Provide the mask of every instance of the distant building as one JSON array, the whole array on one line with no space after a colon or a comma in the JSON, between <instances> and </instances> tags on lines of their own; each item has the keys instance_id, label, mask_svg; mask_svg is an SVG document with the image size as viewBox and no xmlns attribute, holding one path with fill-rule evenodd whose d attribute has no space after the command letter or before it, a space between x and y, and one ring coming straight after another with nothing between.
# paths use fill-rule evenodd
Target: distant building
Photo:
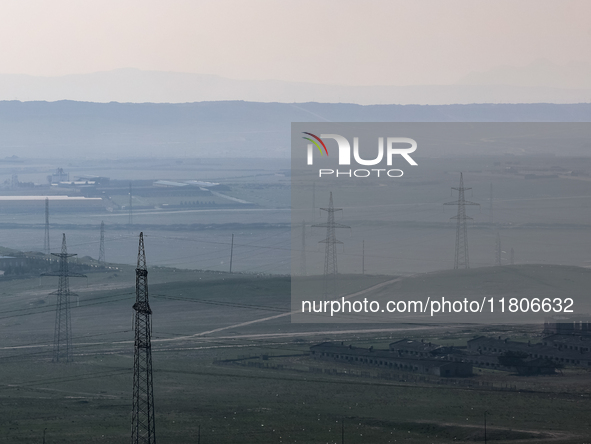
<instances>
[{"instance_id":1,"label":"distant building","mask_svg":"<svg viewBox=\"0 0 591 444\"><path fill-rule=\"evenodd\" d=\"M95 211L105 209L105 205L102 198L91 198L76 196L51 195L47 196L24 195L22 196L0 196L0 211L13 212L42 212L45 206L45 199L49 198L50 211L61 211L65 212L74 211Z\"/></svg>"},{"instance_id":2,"label":"distant building","mask_svg":"<svg viewBox=\"0 0 591 444\"><path fill-rule=\"evenodd\" d=\"M549 359L557 364L587 367L591 367L591 353L582 350L566 349L560 349L557 347L542 344L535 344L513 341L508 339L494 338L481 336L467 342L467 347L468 351L482 355L495 356L499 356L507 352L520 352L524 353L531 359Z\"/></svg>"},{"instance_id":3,"label":"distant building","mask_svg":"<svg viewBox=\"0 0 591 444\"><path fill-rule=\"evenodd\" d=\"M185 187L189 186L189 184L181 182L172 181L164 180L158 180L153 183L154 186L163 187Z\"/></svg>"},{"instance_id":4,"label":"distant building","mask_svg":"<svg viewBox=\"0 0 591 444\"><path fill-rule=\"evenodd\" d=\"M374 350L373 347L367 348L363 348L328 342L326 342L310 347L310 356L315 359L331 360L356 365L365 365L384 369L388 369L434 375L444 377L464 377L473 375L472 364L466 362L446 361L448 360L430 358L420 359L415 359L397 356L398 354L388 350Z\"/></svg>"},{"instance_id":5,"label":"distant building","mask_svg":"<svg viewBox=\"0 0 591 444\"><path fill-rule=\"evenodd\" d=\"M110 183L110 179L111 178L102 176L85 175L83 176L79 176L76 178L76 182L81 182L90 184L91 183L97 185L104 186L108 186Z\"/></svg>"},{"instance_id":6,"label":"distant building","mask_svg":"<svg viewBox=\"0 0 591 444\"><path fill-rule=\"evenodd\" d=\"M70 180L69 177L69 173L67 173L62 169L64 168L57 168L55 173L51 175L51 184L58 184L61 182L67 182Z\"/></svg>"},{"instance_id":7,"label":"distant building","mask_svg":"<svg viewBox=\"0 0 591 444\"><path fill-rule=\"evenodd\" d=\"M587 315L581 316L556 316L547 318L544 323L544 334L550 335L551 334L560 334L571 335L569 334L587 335L591 336L591 316Z\"/></svg>"},{"instance_id":8,"label":"distant building","mask_svg":"<svg viewBox=\"0 0 591 444\"><path fill-rule=\"evenodd\" d=\"M526 360L522 363L515 366L517 373L521 375L532 375L553 374L555 373L556 365L552 360L540 358L536 358L538 359Z\"/></svg>"},{"instance_id":9,"label":"distant building","mask_svg":"<svg viewBox=\"0 0 591 444\"><path fill-rule=\"evenodd\" d=\"M26 265L27 263L27 259L23 257L1 256L0 257L0 270L5 270L9 268L18 267L22 267Z\"/></svg>"},{"instance_id":10,"label":"distant building","mask_svg":"<svg viewBox=\"0 0 591 444\"><path fill-rule=\"evenodd\" d=\"M439 345L428 342L413 340L405 338L388 345L390 350L396 352L401 356L414 357L432 357L434 351L441 347Z\"/></svg>"},{"instance_id":11,"label":"distant building","mask_svg":"<svg viewBox=\"0 0 591 444\"><path fill-rule=\"evenodd\" d=\"M399 356L424 358L445 355L456 352L459 348L451 346L443 346L430 342L426 342L423 340L412 340L406 338L389 344L389 349L394 352L398 352Z\"/></svg>"},{"instance_id":12,"label":"distant building","mask_svg":"<svg viewBox=\"0 0 591 444\"><path fill-rule=\"evenodd\" d=\"M567 350L586 353L591 352L591 336L571 334L570 335L556 334L542 338L542 345L558 348L556 349L563 351Z\"/></svg>"},{"instance_id":13,"label":"distant building","mask_svg":"<svg viewBox=\"0 0 591 444\"><path fill-rule=\"evenodd\" d=\"M215 183L203 181L190 180L181 182L177 181L163 180L158 180L153 183L154 186L161 187L189 187L208 188L215 187L220 185L219 183Z\"/></svg>"}]
</instances>

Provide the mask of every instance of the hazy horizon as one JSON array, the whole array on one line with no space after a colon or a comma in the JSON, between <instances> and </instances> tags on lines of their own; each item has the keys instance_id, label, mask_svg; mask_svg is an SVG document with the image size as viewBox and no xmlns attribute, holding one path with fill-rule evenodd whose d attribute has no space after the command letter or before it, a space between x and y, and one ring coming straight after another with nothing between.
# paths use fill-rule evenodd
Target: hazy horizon
<instances>
[{"instance_id":1,"label":"hazy horizon","mask_svg":"<svg viewBox=\"0 0 591 444\"><path fill-rule=\"evenodd\" d=\"M577 69L567 75L566 68L540 61L522 69L502 68L482 73L472 73L457 83L434 85L350 85L284 81L280 80L243 80L214 75L164 71L150 71L133 68L124 68L85 74L76 74L56 76L36 76L21 74L0 74L0 100L39 101L52 101L66 100L103 103L113 102L128 103L190 103L194 102L240 100L258 102L301 103L313 102L326 103L348 103L364 105L395 104L439 105L485 103L586 103L591 101L591 67L579 65ZM570 84L565 81L566 76L574 80ZM526 83L529 78L534 79L531 86Z\"/></svg>"},{"instance_id":2,"label":"hazy horizon","mask_svg":"<svg viewBox=\"0 0 591 444\"><path fill-rule=\"evenodd\" d=\"M304 1L276 2L261 0L246 3L234 0L200 3L177 0L168 3L108 0L97 4L58 0L49 4L38 0L7 5L0 20L0 37L6 42L0 62L0 77L5 87L0 92L1 100L61 100L153 102L185 102L209 100L250 100L255 101L426 104L477 103L578 103L591 101L591 29L586 18L591 14L591 3L583 1L532 0L487 2L462 0L411 2L398 1L344 2L329 0L321 3ZM121 79L121 71L136 74Z\"/></svg>"}]
</instances>

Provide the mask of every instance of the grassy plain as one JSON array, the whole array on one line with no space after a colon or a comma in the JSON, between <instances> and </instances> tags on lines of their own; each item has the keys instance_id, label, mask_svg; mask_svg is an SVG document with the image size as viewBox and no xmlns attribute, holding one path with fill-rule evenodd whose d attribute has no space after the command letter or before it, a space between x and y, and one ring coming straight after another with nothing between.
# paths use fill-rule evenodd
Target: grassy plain
<instances>
[{"instance_id":1,"label":"grassy plain","mask_svg":"<svg viewBox=\"0 0 591 444\"><path fill-rule=\"evenodd\" d=\"M502 372L481 371L470 380L496 383L497 389L444 384L436 380L415 381L406 373L394 374L391 379L311 372L308 367L332 367L336 364L314 361L304 356L310 345L327 339L356 344L383 347L396 338L413 337L460 345L482 332L523 337L539 334L539 327L424 326L372 324L291 324L288 316L277 316L289 312L290 278L152 268L149 275L151 304L153 311L153 349L157 436L160 443L195 443L200 429L201 443L340 443L343 421L346 443L420 443L483 442L483 413L488 411L488 441L501 443L524 442L582 443L591 435L588 419L591 414L590 373L566 368L562 375L540 378L522 378ZM45 295L56 286L53 278L29 279L5 281L1 295L5 310L0 318L3 343L0 353L0 441L10 443L41 442L44 428L47 443L128 442L130 431L133 341L131 326L134 274L132 266L120 266L116 272L89 273L88 288L83 280L72 287L80 296L79 306L73 301L72 317L75 351L74 362L66 365L50 363L53 323L52 296ZM400 283L401 290L421 284L415 280Z\"/></svg>"}]
</instances>

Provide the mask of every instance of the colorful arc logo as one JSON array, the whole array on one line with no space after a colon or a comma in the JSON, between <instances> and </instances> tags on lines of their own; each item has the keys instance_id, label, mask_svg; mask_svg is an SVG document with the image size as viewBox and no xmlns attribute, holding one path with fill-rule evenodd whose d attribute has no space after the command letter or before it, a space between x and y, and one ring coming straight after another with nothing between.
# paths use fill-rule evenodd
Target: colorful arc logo
<instances>
[{"instance_id":1,"label":"colorful arc logo","mask_svg":"<svg viewBox=\"0 0 591 444\"><path fill-rule=\"evenodd\" d=\"M323 151L319 144L315 141L317 141L321 144L324 149L324 151L328 157L328 152L326 147L322 140L314 134L306 132L303 132L303 134L307 134L317 140L312 139L307 137L302 138L311 142L318 147L319 151L323 154Z\"/></svg>"}]
</instances>

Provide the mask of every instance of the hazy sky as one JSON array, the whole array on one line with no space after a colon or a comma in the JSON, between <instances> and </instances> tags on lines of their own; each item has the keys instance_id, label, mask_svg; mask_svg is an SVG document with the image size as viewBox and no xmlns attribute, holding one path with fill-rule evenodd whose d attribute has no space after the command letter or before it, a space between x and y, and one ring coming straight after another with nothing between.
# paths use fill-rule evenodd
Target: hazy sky
<instances>
[{"instance_id":1,"label":"hazy sky","mask_svg":"<svg viewBox=\"0 0 591 444\"><path fill-rule=\"evenodd\" d=\"M256 1L140 0L4 0L0 8L0 72L48 76L102 71L128 67L151 70L214 74L237 79L270 79L356 85L452 84L473 71L485 71L502 65L523 66L541 58L560 65L575 61L591 64L591 0L419 0L395 1L297 0Z\"/></svg>"}]
</instances>

